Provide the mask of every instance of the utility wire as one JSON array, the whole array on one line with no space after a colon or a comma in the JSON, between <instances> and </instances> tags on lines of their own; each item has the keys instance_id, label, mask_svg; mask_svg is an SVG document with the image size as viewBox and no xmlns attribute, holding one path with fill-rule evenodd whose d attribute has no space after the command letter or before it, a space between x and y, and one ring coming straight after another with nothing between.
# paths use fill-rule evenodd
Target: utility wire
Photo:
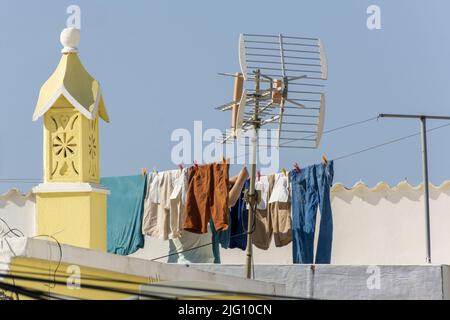
<instances>
[{"instance_id":1,"label":"utility wire","mask_svg":"<svg viewBox=\"0 0 450 320\"><path fill-rule=\"evenodd\" d=\"M56 275L61 264L62 258L62 248L61 244L54 236L50 235L42 234L44 235L38 235L34 237L33 238L33 239L40 238L44 237L49 238L56 242L59 250L59 257L57 265L53 273L53 282L54 283L50 284L45 285L49 287L49 288L53 288L55 287Z\"/></svg>"},{"instance_id":2,"label":"utility wire","mask_svg":"<svg viewBox=\"0 0 450 320\"><path fill-rule=\"evenodd\" d=\"M210 292L228 294L246 294L255 296L274 297L282 298L279 296L275 296L262 294L258 294L250 292L242 292L219 290L206 289L196 288L165 285L152 284L150 284L156 287L160 286L165 288L169 288L189 290L205 292L205 291ZM15 271L13 275L11 274L3 275L4 278L11 278L15 287L15 280L24 280L44 282L44 279L39 279L35 277L38 276L46 277L49 274L41 272L25 272ZM55 241L58 245L60 252L58 263L53 275L52 285L44 284L50 288L54 288L58 284L66 284L66 282L57 280L57 272L62 260L62 247L58 240L54 237L49 235L38 235L33 238L42 237L48 237ZM82 277L86 280L99 281L143 285L143 283L114 279L115 278L99 277ZM23 287L18 290L19 291L9 290L8 291L15 293L18 300L20 294L30 297L37 298L36 294L40 292L25 292ZM229 237L232 238L248 234L254 232L256 226L254 222L251 230ZM171 254L169 255L174 255L182 253L182 252L191 251L204 246L212 245L212 242L207 244ZM2 222L6 225L9 230L13 230L6 221L0 218ZM16 255L9 243L5 240L15 257ZM294 299L298 299L298 297L283 296L285 298ZM150 298L162 298L164 297L151 295ZM52 297L50 292L43 297ZM13 264L16 266L27 267L26 265ZM43 268L37 267L34 269L40 269L44 271L47 269ZM117 290L113 289L109 292L117 292ZM134 292L126 292L129 294L137 294ZM34 278L28 277L28 275L34 275ZM102 286L95 286L95 289ZM1 264L10 265L5 263L0 263ZM144 294L138 293L142 296ZM18 237L21 235L15 235ZM161 259L162 257L155 259ZM63 277L59 275L58 277Z\"/></svg>"},{"instance_id":3,"label":"utility wire","mask_svg":"<svg viewBox=\"0 0 450 320\"><path fill-rule=\"evenodd\" d=\"M405 136L382 143L368 147L351 153L340 156L331 160L338 161L347 158L369 151L380 148L384 146L388 145L405 140L411 138L420 134L420 132L416 132L416 133ZM347 128L357 125L363 124L376 119L379 117L374 117L365 120L356 122L346 125L328 130L322 133L325 134ZM426 130L426 132L430 132L446 127L450 126L450 124L446 124L439 126ZM241 157L245 157L249 155L249 150L245 154L239 155L235 158L238 159ZM264 146L259 149L266 149L271 146Z\"/></svg>"},{"instance_id":4,"label":"utility wire","mask_svg":"<svg viewBox=\"0 0 450 320\"><path fill-rule=\"evenodd\" d=\"M414 137L420 135L420 132L416 132L416 133L408 135L379 144L359 150L351 153L347 154L334 158L334 161L336 161L351 157L359 154L379 148L385 146L398 142ZM450 126L450 123L442 125L426 130L427 132L431 132L442 128Z\"/></svg>"},{"instance_id":5,"label":"utility wire","mask_svg":"<svg viewBox=\"0 0 450 320\"><path fill-rule=\"evenodd\" d=\"M323 131L322 135L323 134L328 134L337 131L349 128L355 126L364 124L374 120L378 120L378 116L376 116L364 120L358 121L340 126L335 128ZM280 143L280 147L291 143L296 141L294 140L288 140L288 141L281 144ZM316 134L312 134L304 137L305 139L314 137L315 135Z\"/></svg>"},{"instance_id":6,"label":"utility wire","mask_svg":"<svg viewBox=\"0 0 450 320\"><path fill-rule=\"evenodd\" d=\"M378 119L378 116L374 116L364 120L360 120L355 122L350 123L324 131L323 131L322 135L328 134L334 132L352 127L364 124ZM243 157L247 157L251 151L247 151L242 154L238 155L236 155L235 160L239 159ZM282 147L292 143L296 141L297 140L289 140L279 145ZM315 134L311 134L304 137L302 138L307 139L315 136ZM260 149L267 149L273 146L261 146Z\"/></svg>"},{"instance_id":7,"label":"utility wire","mask_svg":"<svg viewBox=\"0 0 450 320\"><path fill-rule=\"evenodd\" d=\"M311 299L291 296L264 294L245 291L235 291L215 289L209 288L187 287L154 283L143 283L130 281L125 283L139 285L145 285L162 288L163 289L175 289L196 291L200 293L230 294L239 295L243 295L243 294L256 297L278 298L301 299ZM140 296L143 297L161 299L176 299L176 295L166 292L147 293L139 291L135 291L127 289L123 289L101 285L87 284L85 283L81 285L81 289L88 289L102 291L112 293L116 293ZM41 283L45 282L45 280L24 275L16 275L13 277L19 280ZM37 289L36 292L41 292L49 298L56 298L60 295L53 295ZM11 278L14 276L7 273L0 273L0 277L7 278ZM57 280L55 284L67 286L65 281ZM10 286L7 291L14 291L14 287L18 286ZM2 283L0 280L0 286ZM168 296L174 296L172 297L166 297ZM28 289L22 288L28 290Z\"/></svg>"}]
</instances>

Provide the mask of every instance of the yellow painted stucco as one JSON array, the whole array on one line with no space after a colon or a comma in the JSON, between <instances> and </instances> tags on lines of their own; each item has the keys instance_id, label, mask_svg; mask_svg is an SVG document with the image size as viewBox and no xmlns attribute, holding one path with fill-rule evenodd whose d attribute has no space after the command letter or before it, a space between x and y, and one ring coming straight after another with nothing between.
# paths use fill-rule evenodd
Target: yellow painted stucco
<instances>
[{"instance_id":1,"label":"yellow painted stucco","mask_svg":"<svg viewBox=\"0 0 450 320\"><path fill-rule=\"evenodd\" d=\"M10 274L17 277L3 279L4 282L31 290L37 290L46 292L55 295L60 295L73 297L81 299L111 300L122 299L129 299L135 297L139 292L139 285L146 284L159 281L154 279L87 267L73 264L61 263L54 261L17 257L12 260L10 264ZM31 299L23 295L19 295L19 299ZM109 292L108 290L122 291L120 292ZM28 279L19 279L24 276ZM57 254L53 248L53 254Z\"/></svg>"},{"instance_id":2,"label":"yellow painted stucco","mask_svg":"<svg viewBox=\"0 0 450 320\"><path fill-rule=\"evenodd\" d=\"M82 64L77 53L66 53L61 56L60 62L53 73L43 85L40 90L33 117L36 120L47 112L54 104L56 99L63 95L79 110L93 119L97 112L104 121L109 122L109 118L106 109L101 91L99 82L92 77L87 71Z\"/></svg>"},{"instance_id":3,"label":"yellow painted stucco","mask_svg":"<svg viewBox=\"0 0 450 320\"><path fill-rule=\"evenodd\" d=\"M62 243L80 247L106 251L107 235L107 218L106 214L107 210L107 195L103 193L93 192L71 192L61 193L38 193L36 197L37 219L37 233L41 235L53 235Z\"/></svg>"},{"instance_id":4,"label":"yellow painted stucco","mask_svg":"<svg viewBox=\"0 0 450 320\"><path fill-rule=\"evenodd\" d=\"M87 182L98 183L100 176L100 156L98 118L98 114L92 121L82 115L78 110L73 107L65 97L61 96L55 103L53 107L44 115L44 182Z\"/></svg>"},{"instance_id":5,"label":"yellow painted stucco","mask_svg":"<svg viewBox=\"0 0 450 320\"><path fill-rule=\"evenodd\" d=\"M37 216L37 233L55 236L62 243L87 248L106 251L106 235L107 231L106 214L106 193L90 191L99 189L100 171L99 118L109 121L98 81L85 70L76 52L63 54L57 68L41 88L33 117L34 121L43 115L44 121L43 135L44 183L36 188Z\"/></svg>"},{"instance_id":6,"label":"yellow painted stucco","mask_svg":"<svg viewBox=\"0 0 450 320\"><path fill-rule=\"evenodd\" d=\"M260 297L244 294L196 294L188 296L174 293L168 295L163 288L147 294L139 292L141 285L164 282L162 279L132 275L79 265L25 257L15 257L10 261L9 277L0 279L1 282L16 286L31 291L49 294L53 297L65 299L69 298L89 300L107 300L136 299L140 293L144 298L151 299L163 296L183 300L243 300L262 299ZM34 298L21 294L16 295L10 292L6 292L12 299L29 300ZM53 246L52 257L57 257L58 253ZM50 297L42 297L47 299Z\"/></svg>"}]
</instances>

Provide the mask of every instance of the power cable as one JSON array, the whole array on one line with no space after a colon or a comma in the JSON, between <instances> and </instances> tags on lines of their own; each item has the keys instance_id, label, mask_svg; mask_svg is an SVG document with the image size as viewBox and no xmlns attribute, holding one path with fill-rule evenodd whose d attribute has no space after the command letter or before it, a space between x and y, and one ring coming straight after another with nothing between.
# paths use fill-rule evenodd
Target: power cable
<instances>
[{"instance_id":1,"label":"power cable","mask_svg":"<svg viewBox=\"0 0 450 320\"><path fill-rule=\"evenodd\" d=\"M420 135L420 132L418 132L398 138L379 144L359 150L348 154L343 155L333 159L335 161L341 160L347 158L369 151L385 146L398 142L414 137ZM450 126L450 123L442 125L426 130L427 132L431 132L442 128Z\"/></svg>"},{"instance_id":2,"label":"power cable","mask_svg":"<svg viewBox=\"0 0 450 320\"><path fill-rule=\"evenodd\" d=\"M366 119L353 122L337 127L327 130L323 131L322 135L328 134L334 132L352 127L364 124L378 119L378 116L374 116ZM242 154L238 155L237 154L235 158L236 160L249 155L250 151L247 151ZM294 140L289 140L279 145L281 146L279 147L285 146L294 142L296 141ZM271 148L271 146L262 146L259 148L264 150L270 148ZM305 136L304 139L307 139L315 136L315 134L310 134L312 135Z\"/></svg>"},{"instance_id":3,"label":"power cable","mask_svg":"<svg viewBox=\"0 0 450 320\"><path fill-rule=\"evenodd\" d=\"M24 235L24 233L20 230L16 228L11 228L7 222L4 219L0 218L0 221L8 228L8 232L4 233L5 234L0 234L1 237L5 237L7 234L12 233L14 236L19 237L23 237ZM21 234L19 234L15 232L19 232Z\"/></svg>"},{"instance_id":4,"label":"power cable","mask_svg":"<svg viewBox=\"0 0 450 320\"><path fill-rule=\"evenodd\" d=\"M228 294L241 295L243 294L256 297L278 298L295 299L310 299L306 298L282 295L277 296L269 294L264 294L245 291L235 291L207 288L203 288L183 286L169 285L154 283L150 283L146 284L138 282L129 281L124 283L140 285L147 285L155 287L164 288L196 291L220 294ZM108 292L132 295L136 295L149 298L164 299L176 299L176 295L172 298L167 297L171 293L158 292L153 294L134 291L130 290L91 284L82 284L81 288L101 291ZM15 279L26 281L42 283L44 280L24 275L14 275ZM8 278L12 278L13 276L7 273L0 273L0 277ZM61 285L68 285L65 281L56 280L56 284ZM50 298L55 298L56 296L44 292L46 296ZM43 292L43 291L36 290L36 292ZM13 289L10 286L9 289Z\"/></svg>"},{"instance_id":5,"label":"power cable","mask_svg":"<svg viewBox=\"0 0 450 320\"><path fill-rule=\"evenodd\" d=\"M56 275L61 264L62 258L62 248L61 243L54 237L55 236L42 234L43 235L38 235L33 237L33 239L44 237L49 238L55 241L57 244L59 251L59 257L57 265L53 273L53 282L54 283L46 285L50 288L54 288L55 287Z\"/></svg>"}]
</instances>

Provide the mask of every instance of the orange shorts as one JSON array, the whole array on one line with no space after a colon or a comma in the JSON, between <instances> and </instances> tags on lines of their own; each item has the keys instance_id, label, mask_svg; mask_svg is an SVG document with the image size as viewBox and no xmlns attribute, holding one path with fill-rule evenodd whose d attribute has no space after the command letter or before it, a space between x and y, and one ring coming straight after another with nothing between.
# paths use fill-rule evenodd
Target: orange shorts
<instances>
[{"instance_id":1,"label":"orange shorts","mask_svg":"<svg viewBox=\"0 0 450 320\"><path fill-rule=\"evenodd\" d=\"M228 178L229 164L224 163L203 165L196 168L189 169L188 188L186 196L186 200L184 226L184 230L195 233L207 233L207 227L210 220L212 218L216 231L226 230L228 227L228 217L229 213L228 206Z\"/></svg>"}]
</instances>

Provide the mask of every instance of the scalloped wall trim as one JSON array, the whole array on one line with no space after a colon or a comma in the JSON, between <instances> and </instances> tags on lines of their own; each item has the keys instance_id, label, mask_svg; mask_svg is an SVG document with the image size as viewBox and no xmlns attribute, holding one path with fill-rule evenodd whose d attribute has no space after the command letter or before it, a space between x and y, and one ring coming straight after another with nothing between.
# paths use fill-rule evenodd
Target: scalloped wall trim
<instances>
[{"instance_id":1,"label":"scalloped wall trim","mask_svg":"<svg viewBox=\"0 0 450 320\"><path fill-rule=\"evenodd\" d=\"M387 192L391 191L421 191L423 188L423 182L415 186L410 184L406 181L401 181L396 185L391 187L388 183L384 182L378 182L375 186L371 187L367 186L365 183L360 181L356 183L350 188L341 183L334 183L330 191L334 193L341 192L351 192L355 191L364 192L378 192L383 191ZM24 198L29 198L33 197L33 193L31 191L27 193L23 193L16 189L10 189L10 190L0 195L0 200L3 201L8 200L10 197L19 195ZM450 189L450 180L448 180L443 182L437 186L430 184L430 188L439 191L446 190Z\"/></svg>"},{"instance_id":2,"label":"scalloped wall trim","mask_svg":"<svg viewBox=\"0 0 450 320\"><path fill-rule=\"evenodd\" d=\"M18 196L23 198L25 199L34 198L34 194L31 191L25 194L21 192L17 189L10 189L10 190L2 194L0 194L0 201L6 201L12 197L14 196Z\"/></svg>"},{"instance_id":3,"label":"scalloped wall trim","mask_svg":"<svg viewBox=\"0 0 450 320\"><path fill-rule=\"evenodd\" d=\"M341 183L334 183L330 191L334 193L339 192L353 192L357 191L362 192L375 192L410 191L419 191L423 190L423 182L415 186L410 184L406 181L401 181L396 185L391 187L388 183L384 182L378 182L375 186L371 187L367 186L365 183L360 181L356 183L350 188ZM430 183L430 189L432 190L441 191L450 189L450 180L442 182L438 187Z\"/></svg>"}]
</instances>

